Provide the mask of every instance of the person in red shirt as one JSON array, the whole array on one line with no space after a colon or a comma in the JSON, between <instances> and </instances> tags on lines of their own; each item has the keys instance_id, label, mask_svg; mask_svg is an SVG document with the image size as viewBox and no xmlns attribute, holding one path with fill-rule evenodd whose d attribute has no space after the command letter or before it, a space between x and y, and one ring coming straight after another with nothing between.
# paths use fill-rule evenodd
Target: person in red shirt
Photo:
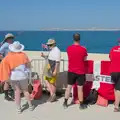
<instances>
[{"instance_id":1,"label":"person in red shirt","mask_svg":"<svg viewBox=\"0 0 120 120\"><path fill-rule=\"evenodd\" d=\"M87 108L87 105L83 103L83 86L85 82L85 70L84 61L85 61L87 56L87 52L86 48L80 45L80 35L81 34L77 33L73 35L74 42L75 43L67 48L68 60L68 84L65 94L65 99L63 104L64 108L67 108L68 107L67 102L71 92L72 86L73 85L77 82L78 86L78 95L80 103L80 109L84 109Z\"/></svg>"},{"instance_id":2,"label":"person in red shirt","mask_svg":"<svg viewBox=\"0 0 120 120\"><path fill-rule=\"evenodd\" d=\"M120 105L120 43L119 41L119 46L114 46L111 50L109 56L109 57L111 61L110 69L111 77L112 80L115 84L115 103L114 112L118 112L119 111L120 113L119 103Z\"/></svg>"}]
</instances>

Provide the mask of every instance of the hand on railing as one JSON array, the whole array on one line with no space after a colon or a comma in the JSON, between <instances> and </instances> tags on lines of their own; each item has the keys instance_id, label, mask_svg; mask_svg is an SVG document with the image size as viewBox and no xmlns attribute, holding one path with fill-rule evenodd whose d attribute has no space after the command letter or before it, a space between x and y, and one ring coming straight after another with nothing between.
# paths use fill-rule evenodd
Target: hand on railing
<instances>
[{"instance_id":1,"label":"hand on railing","mask_svg":"<svg viewBox=\"0 0 120 120\"><path fill-rule=\"evenodd\" d=\"M41 52L41 57L42 57L46 59L48 58L48 55L45 55L45 54Z\"/></svg>"},{"instance_id":2,"label":"hand on railing","mask_svg":"<svg viewBox=\"0 0 120 120\"><path fill-rule=\"evenodd\" d=\"M45 57L44 53L41 53L41 57Z\"/></svg>"}]
</instances>

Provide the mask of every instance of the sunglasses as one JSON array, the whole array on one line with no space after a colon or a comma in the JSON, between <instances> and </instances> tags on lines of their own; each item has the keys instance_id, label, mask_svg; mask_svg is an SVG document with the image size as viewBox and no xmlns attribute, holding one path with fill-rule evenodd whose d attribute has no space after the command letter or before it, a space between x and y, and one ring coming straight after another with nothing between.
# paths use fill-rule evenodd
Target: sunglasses
<instances>
[{"instance_id":1,"label":"sunglasses","mask_svg":"<svg viewBox=\"0 0 120 120\"><path fill-rule=\"evenodd\" d=\"M54 45L52 44L47 45L50 47Z\"/></svg>"}]
</instances>

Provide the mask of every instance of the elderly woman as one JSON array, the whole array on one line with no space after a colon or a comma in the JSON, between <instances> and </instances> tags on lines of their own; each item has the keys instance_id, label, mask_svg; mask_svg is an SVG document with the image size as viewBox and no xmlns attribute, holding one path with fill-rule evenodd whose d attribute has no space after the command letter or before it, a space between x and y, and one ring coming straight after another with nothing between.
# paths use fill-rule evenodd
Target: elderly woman
<instances>
[{"instance_id":1,"label":"elderly woman","mask_svg":"<svg viewBox=\"0 0 120 120\"><path fill-rule=\"evenodd\" d=\"M30 110L33 110L34 107L33 106L30 99L30 95L28 91L28 76L29 66L29 62L28 58L25 53L21 52L24 50L24 46L17 41L16 40L13 44L9 45L9 50L12 52L9 52L7 56L3 59L0 65L0 80L4 82L4 81L8 81L10 79L12 87L14 88L15 94L15 101L17 106L17 110L19 114L20 113L22 112L21 107L21 99L20 95L21 91L25 94L24 95L26 98L28 102Z\"/></svg>"}]
</instances>

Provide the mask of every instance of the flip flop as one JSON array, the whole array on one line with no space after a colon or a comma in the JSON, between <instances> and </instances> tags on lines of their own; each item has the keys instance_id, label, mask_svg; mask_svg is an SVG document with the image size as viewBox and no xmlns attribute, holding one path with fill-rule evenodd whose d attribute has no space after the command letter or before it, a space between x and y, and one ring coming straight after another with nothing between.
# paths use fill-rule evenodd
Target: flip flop
<instances>
[{"instance_id":1,"label":"flip flop","mask_svg":"<svg viewBox=\"0 0 120 120\"><path fill-rule=\"evenodd\" d=\"M114 112L120 112L120 109L118 108L114 108Z\"/></svg>"}]
</instances>

